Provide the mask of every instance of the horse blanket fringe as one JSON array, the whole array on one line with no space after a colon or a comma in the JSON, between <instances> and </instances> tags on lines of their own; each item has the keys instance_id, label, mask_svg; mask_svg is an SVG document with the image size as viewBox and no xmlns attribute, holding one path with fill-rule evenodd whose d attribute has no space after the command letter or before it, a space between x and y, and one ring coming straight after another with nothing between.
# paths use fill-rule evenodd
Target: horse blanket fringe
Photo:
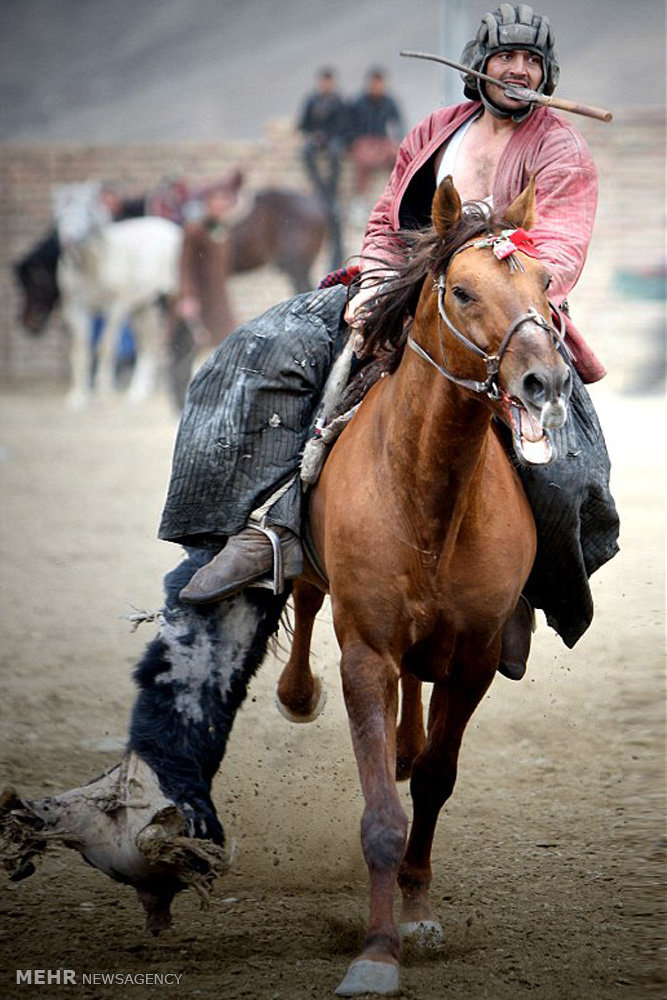
<instances>
[{"instance_id":1,"label":"horse blanket fringe","mask_svg":"<svg viewBox=\"0 0 667 1000\"><path fill-rule=\"evenodd\" d=\"M302 491L296 474L332 365L346 343L347 329L342 318L348 289L340 284L291 298L238 328L203 365L191 382L175 446L170 483L158 537L198 548L217 550L246 525L251 514L283 483L296 478L268 515L268 522L301 531ZM538 553L525 593L533 605L544 610L549 623L571 648L593 620L593 603L588 580L590 575L617 552L619 521L609 487L610 462L593 403L575 371L570 415L565 427L554 436L558 456L549 466L516 466L538 526ZM508 454L514 455L508 439Z\"/></svg>"}]
</instances>

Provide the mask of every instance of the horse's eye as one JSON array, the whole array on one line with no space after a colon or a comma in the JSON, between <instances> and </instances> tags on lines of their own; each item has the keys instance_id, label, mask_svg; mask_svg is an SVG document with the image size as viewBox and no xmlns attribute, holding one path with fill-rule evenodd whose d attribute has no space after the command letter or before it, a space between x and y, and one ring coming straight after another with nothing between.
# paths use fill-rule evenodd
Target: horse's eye
<instances>
[{"instance_id":1,"label":"horse's eye","mask_svg":"<svg viewBox=\"0 0 667 1000\"><path fill-rule=\"evenodd\" d=\"M549 289L552 283L552 277L549 273L545 276L545 280L544 284L545 290Z\"/></svg>"},{"instance_id":2,"label":"horse's eye","mask_svg":"<svg viewBox=\"0 0 667 1000\"><path fill-rule=\"evenodd\" d=\"M467 293L461 286L454 286L452 290L454 296L460 303L464 304L468 303L472 301L472 296Z\"/></svg>"}]
</instances>

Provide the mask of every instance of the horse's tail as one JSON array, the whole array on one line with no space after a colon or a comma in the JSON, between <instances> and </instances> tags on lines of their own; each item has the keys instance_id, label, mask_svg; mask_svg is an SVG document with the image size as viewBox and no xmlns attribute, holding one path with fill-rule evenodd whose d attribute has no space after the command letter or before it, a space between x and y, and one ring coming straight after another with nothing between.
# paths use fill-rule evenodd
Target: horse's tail
<instances>
[{"instance_id":1,"label":"horse's tail","mask_svg":"<svg viewBox=\"0 0 667 1000\"><path fill-rule=\"evenodd\" d=\"M182 603L177 595L196 571L210 558L211 553L190 549L186 560L165 577L166 607L159 617L159 631L146 650L134 673L140 690L132 713L128 749L137 753L154 770L163 792L187 814L189 835L223 843L223 832L210 797L210 785L223 757L236 714L247 693L248 683L265 658L270 637L276 632L288 594L277 596L265 589L250 589L214 605L195 607Z\"/></svg>"}]
</instances>

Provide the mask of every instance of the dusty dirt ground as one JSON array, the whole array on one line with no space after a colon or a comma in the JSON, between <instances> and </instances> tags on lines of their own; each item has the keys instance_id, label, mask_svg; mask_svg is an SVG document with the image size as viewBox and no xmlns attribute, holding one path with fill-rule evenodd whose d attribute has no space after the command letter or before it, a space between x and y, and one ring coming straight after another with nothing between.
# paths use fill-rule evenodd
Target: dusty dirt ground
<instances>
[{"instance_id":1,"label":"dusty dirt ground","mask_svg":"<svg viewBox=\"0 0 667 1000\"><path fill-rule=\"evenodd\" d=\"M434 853L434 899L447 936L443 951L431 960L405 955L401 986L405 1000L591 1000L664 995L660 961L653 947L663 928L655 879L661 877L663 764L663 477L655 461L664 417L662 399L619 396L601 387L595 394L614 460L614 487L623 520L622 553L593 580L597 606L593 628L570 652L540 623L526 681L515 685L499 676L466 733L456 791L440 822ZM267 662L251 687L213 791L219 814L239 846L235 869L219 885L210 909L202 911L193 893L175 900L175 928L157 939L147 937L134 893L87 867L75 853L56 849L27 882L3 884L0 900L3 934L0 996L117 998L197 997L203 1000L303 1000L330 996L362 939L367 905L366 875L358 840L361 800L342 703L330 614L325 604L315 641L316 661L330 689L325 714L312 726L289 726L274 709L273 694L282 656ZM129 413L120 402L95 406L83 416L66 413L59 391L8 393L1 399L2 565L2 778L33 797L77 784L117 761L133 696L131 669L152 634L151 624L133 634L124 615L161 606L161 576L179 559L177 548L154 539L167 482L175 420L162 399ZM82 973L180 974L179 986L80 986ZM16 986L16 969L75 969L78 986Z\"/></svg>"}]
</instances>

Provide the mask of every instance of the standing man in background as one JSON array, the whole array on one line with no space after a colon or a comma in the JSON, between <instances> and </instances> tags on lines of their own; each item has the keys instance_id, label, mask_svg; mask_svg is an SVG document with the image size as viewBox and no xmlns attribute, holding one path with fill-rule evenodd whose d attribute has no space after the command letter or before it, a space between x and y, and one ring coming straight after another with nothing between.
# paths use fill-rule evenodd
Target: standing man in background
<instances>
[{"instance_id":1,"label":"standing man in background","mask_svg":"<svg viewBox=\"0 0 667 1000\"><path fill-rule=\"evenodd\" d=\"M341 161L347 145L348 129L346 105L338 90L334 71L330 68L321 68L317 75L317 88L305 101L297 127L305 135L302 157L308 175L318 195L325 205L329 218L332 250L331 265L333 269L340 267L344 256L342 245L338 191Z\"/></svg>"},{"instance_id":2,"label":"standing man in background","mask_svg":"<svg viewBox=\"0 0 667 1000\"><path fill-rule=\"evenodd\" d=\"M383 169L390 170L393 166L404 131L402 116L398 105L392 96L387 93L385 72L377 67L367 71L365 92L351 105L350 113L352 137L351 156L354 169L354 187L353 220L365 224L370 206L364 204L373 172Z\"/></svg>"}]
</instances>

